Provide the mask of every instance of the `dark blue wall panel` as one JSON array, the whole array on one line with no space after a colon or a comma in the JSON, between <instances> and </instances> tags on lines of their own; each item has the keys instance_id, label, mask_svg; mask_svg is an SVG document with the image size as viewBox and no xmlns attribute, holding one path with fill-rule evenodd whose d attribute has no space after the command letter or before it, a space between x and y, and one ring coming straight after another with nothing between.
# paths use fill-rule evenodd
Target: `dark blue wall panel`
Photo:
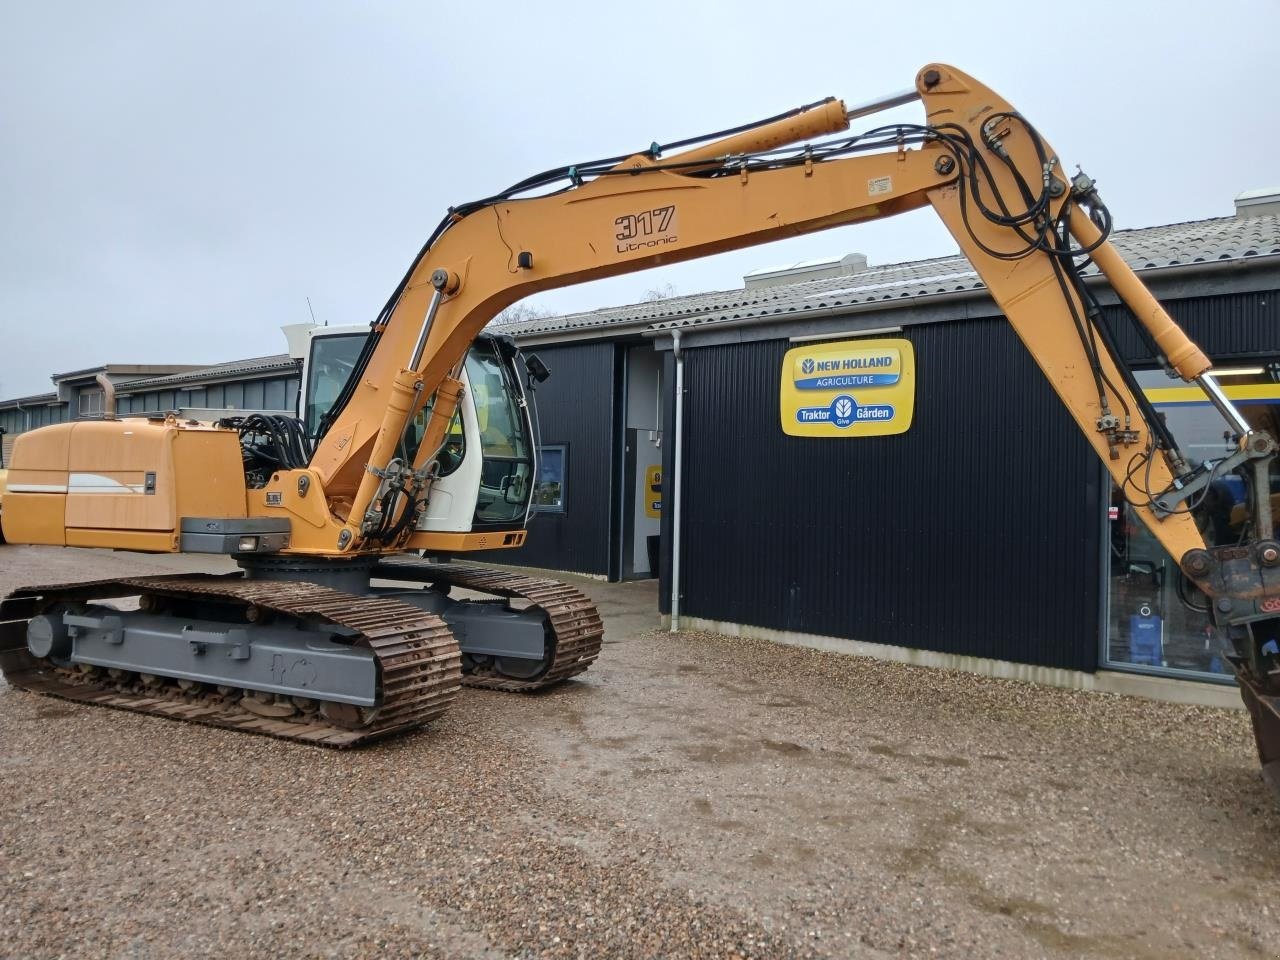
<instances>
[{"instance_id":1,"label":"dark blue wall panel","mask_svg":"<svg viewBox=\"0 0 1280 960\"><path fill-rule=\"evenodd\" d=\"M1213 360L1227 360L1264 354L1280 355L1280 290L1181 299L1164 304L1171 316ZM1132 325L1127 307L1113 306L1103 310L1116 331L1121 353L1129 363L1147 363L1152 357Z\"/></svg>"},{"instance_id":2,"label":"dark blue wall panel","mask_svg":"<svg viewBox=\"0 0 1280 960\"><path fill-rule=\"evenodd\" d=\"M519 549L469 554L467 558L604 575L610 574L611 520L613 477L616 446L613 440L615 404L615 344L600 342L575 346L525 348L538 355L553 372L550 379L537 387L536 396L543 444L566 444L565 512L561 514L539 513L531 521L526 545Z\"/></svg>"},{"instance_id":3,"label":"dark blue wall panel","mask_svg":"<svg viewBox=\"0 0 1280 960\"><path fill-rule=\"evenodd\" d=\"M683 613L706 618L974 656L1086 670L1096 670L1102 571L1099 566L1100 471L1093 454L1025 350L1003 320L982 320L905 327L916 347L919 376L915 422L907 435L841 441L786 437L779 428L778 383L787 342L774 340L686 351L684 520L681 594ZM1216 360L1280 356L1280 294L1264 292L1195 297L1165 304L1171 313ZM1106 308L1127 362L1149 363L1151 358L1120 307ZM663 564L663 611L669 611L669 562ZM897 310L885 323L910 321Z\"/></svg>"},{"instance_id":4,"label":"dark blue wall panel","mask_svg":"<svg viewBox=\"0 0 1280 960\"><path fill-rule=\"evenodd\" d=\"M918 388L913 426L904 435L851 440L786 437L779 426L779 381L786 341L768 341L687 350L686 392L682 610L686 615L951 653L1088 670L1096 668L1099 614L1099 470L1089 448L1009 327L999 320L908 327L917 354Z\"/></svg>"}]
</instances>

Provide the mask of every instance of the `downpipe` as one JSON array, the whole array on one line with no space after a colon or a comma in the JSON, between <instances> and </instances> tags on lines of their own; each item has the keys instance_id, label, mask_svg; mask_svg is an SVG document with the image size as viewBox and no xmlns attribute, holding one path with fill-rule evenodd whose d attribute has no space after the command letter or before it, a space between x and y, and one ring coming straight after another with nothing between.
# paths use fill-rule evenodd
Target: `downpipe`
<instances>
[{"instance_id":1,"label":"downpipe","mask_svg":"<svg viewBox=\"0 0 1280 960\"><path fill-rule=\"evenodd\" d=\"M682 333L677 329L672 331L673 354L676 362L675 385L675 430L673 464L674 476L672 486L672 563L670 633L679 632L681 582L681 491L683 436L683 358L680 339Z\"/></svg>"}]
</instances>

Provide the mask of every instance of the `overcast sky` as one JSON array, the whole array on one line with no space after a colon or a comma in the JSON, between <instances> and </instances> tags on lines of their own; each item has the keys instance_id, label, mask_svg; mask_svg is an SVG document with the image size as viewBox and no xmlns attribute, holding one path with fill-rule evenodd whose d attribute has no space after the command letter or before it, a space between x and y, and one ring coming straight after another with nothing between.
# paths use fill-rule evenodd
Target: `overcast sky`
<instances>
[{"instance_id":1,"label":"overcast sky","mask_svg":"<svg viewBox=\"0 0 1280 960\"><path fill-rule=\"evenodd\" d=\"M322 322L370 321L445 208L492 192L547 167L621 153L767 116L830 94L854 103L911 86L919 66L934 60L952 63L998 90L1039 128L1068 162L1095 176L1120 228L1230 215L1236 192L1280 185L1275 52L1280 5L1274 1L1129 3L836 2L518 3L156 2L3 2L0 16L0 398L48 391L50 373L112 362L210 363L284 351L279 325L308 320L307 296ZM563 312L634 302L665 283L682 293L734 288L751 268L859 251L876 264L954 253L954 244L930 212L923 212L540 295L536 306ZM918 106L891 113L894 119L922 120Z\"/></svg>"}]
</instances>

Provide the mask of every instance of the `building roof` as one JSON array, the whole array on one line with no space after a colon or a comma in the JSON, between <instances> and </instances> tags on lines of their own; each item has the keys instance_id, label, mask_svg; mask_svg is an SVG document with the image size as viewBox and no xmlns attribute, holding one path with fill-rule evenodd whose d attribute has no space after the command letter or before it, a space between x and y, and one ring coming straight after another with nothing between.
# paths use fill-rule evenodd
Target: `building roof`
<instances>
[{"instance_id":1,"label":"building roof","mask_svg":"<svg viewBox=\"0 0 1280 960\"><path fill-rule=\"evenodd\" d=\"M0 407L39 406L47 406L59 402L57 392L48 392L48 393L4 400L0 400Z\"/></svg>"},{"instance_id":2,"label":"building roof","mask_svg":"<svg viewBox=\"0 0 1280 960\"><path fill-rule=\"evenodd\" d=\"M126 377L131 379L167 375L198 369L200 365L184 364L105 364L99 366L61 373L51 374L51 380L58 381L88 378L102 372L113 377Z\"/></svg>"},{"instance_id":3,"label":"building roof","mask_svg":"<svg viewBox=\"0 0 1280 960\"><path fill-rule=\"evenodd\" d=\"M163 376L139 377L115 382L117 395L127 396L146 391L172 389L231 380L247 379L284 372L291 373L298 371L299 362L287 353L235 361L214 365L171 365L151 369L172 371ZM59 401L58 394L50 393L21 398L0 400L0 407L52 404ZM147 367L135 365L108 365L77 372L56 375L58 379L72 378L96 372L141 371Z\"/></svg>"},{"instance_id":4,"label":"building roof","mask_svg":"<svg viewBox=\"0 0 1280 960\"><path fill-rule=\"evenodd\" d=\"M298 361L288 354L278 354L269 356L229 362L216 365L194 368L188 371L171 375L130 381L117 386L117 392L122 395L140 392L244 378L285 371L294 373L298 368Z\"/></svg>"},{"instance_id":5,"label":"building roof","mask_svg":"<svg viewBox=\"0 0 1280 960\"><path fill-rule=\"evenodd\" d=\"M691 326L802 314L810 310L855 309L874 304L888 305L943 294L978 294L986 288L966 258L959 255L870 267L850 275L683 296L613 308L514 322L495 328L519 338L548 338L558 333L570 338L630 331L659 331ZM1228 217L1112 232L1111 241L1129 265L1138 272L1280 256L1280 215L1264 215L1246 218ZM1085 273L1097 274L1099 270L1090 264Z\"/></svg>"}]
</instances>

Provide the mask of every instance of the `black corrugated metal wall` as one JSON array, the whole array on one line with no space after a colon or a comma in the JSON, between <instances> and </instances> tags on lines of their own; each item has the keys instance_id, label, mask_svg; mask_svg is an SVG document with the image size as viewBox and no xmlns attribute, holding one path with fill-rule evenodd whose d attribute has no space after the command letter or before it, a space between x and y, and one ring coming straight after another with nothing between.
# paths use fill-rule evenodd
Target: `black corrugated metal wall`
<instances>
[{"instance_id":1,"label":"black corrugated metal wall","mask_svg":"<svg viewBox=\"0 0 1280 960\"><path fill-rule=\"evenodd\" d=\"M617 445L614 440L617 347L610 341L563 347L524 347L526 353L536 353L553 372L550 379L537 387L536 396L543 444L566 444L565 512L561 514L539 513L531 521L526 545L520 549L477 553L475 559L603 575L610 574L612 495Z\"/></svg>"},{"instance_id":2,"label":"black corrugated metal wall","mask_svg":"<svg viewBox=\"0 0 1280 960\"><path fill-rule=\"evenodd\" d=\"M1214 360L1228 360L1236 358L1280 353L1280 290L1189 298L1166 303L1166 309L1175 320ZM1116 332L1120 350L1128 363L1150 362L1151 357L1127 317L1127 308L1114 306L1103 309Z\"/></svg>"},{"instance_id":3,"label":"black corrugated metal wall","mask_svg":"<svg viewBox=\"0 0 1280 960\"><path fill-rule=\"evenodd\" d=\"M784 436L779 425L779 373L788 342L774 341L694 349L686 353L686 389L682 612L691 616L961 654L1089 670L1095 668L1098 615L1098 472L1086 444L1006 323L994 320L907 328L917 354L918 385L914 421L908 434L889 437L831 440Z\"/></svg>"},{"instance_id":4,"label":"black corrugated metal wall","mask_svg":"<svg viewBox=\"0 0 1280 960\"><path fill-rule=\"evenodd\" d=\"M788 437L779 428L779 377L788 342L776 340L686 350L681 612L689 616L960 654L1091 671L1097 668L1101 580L1099 536L1104 477L1086 442L1006 322L992 319L905 327L917 353L918 387L914 425L904 436L838 441ZM1217 360L1280 353L1280 295L1267 291L1183 299L1166 305L1181 325ZM1119 308L1108 308L1126 361L1151 362ZM670 559L663 557L662 609L669 613ZM664 517L664 542L670 543L670 517Z\"/></svg>"}]
</instances>

